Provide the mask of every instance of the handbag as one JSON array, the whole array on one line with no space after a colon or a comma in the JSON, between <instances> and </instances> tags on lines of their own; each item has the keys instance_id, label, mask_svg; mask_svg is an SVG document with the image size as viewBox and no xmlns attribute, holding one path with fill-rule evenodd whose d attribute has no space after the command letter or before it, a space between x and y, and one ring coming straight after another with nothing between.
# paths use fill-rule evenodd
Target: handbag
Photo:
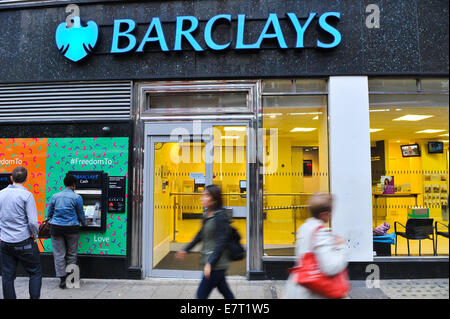
<instances>
[{"instance_id":1,"label":"handbag","mask_svg":"<svg viewBox=\"0 0 450 319\"><path fill-rule=\"evenodd\" d=\"M38 234L38 238L40 238L47 239L51 237L50 232L50 226L49 219L45 219L40 225L39 227Z\"/></svg>"},{"instance_id":2,"label":"handbag","mask_svg":"<svg viewBox=\"0 0 450 319\"><path fill-rule=\"evenodd\" d=\"M321 271L314 253L313 252L309 252L302 255L299 260L296 267L290 269L289 272L298 275L293 279L299 284L318 294L331 299L338 299L346 296L350 288L347 269L345 269L336 275L334 276L328 276ZM323 226L319 226L313 233L314 234Z\"/></svg>"},{"instance_id":3,"label":"handbag","mask_svg":"<svg viewBox=\"0 0 450 319\"><path fill-rule=\"evenodd\" d=\"M239 233L234 227L230 226L229 225L230 231L229 238L227 247L231 261L238 261L244 259L245 255L245 250L241 244L240 245L240 241L241 237Z\"/></svg>"}]
</instances>

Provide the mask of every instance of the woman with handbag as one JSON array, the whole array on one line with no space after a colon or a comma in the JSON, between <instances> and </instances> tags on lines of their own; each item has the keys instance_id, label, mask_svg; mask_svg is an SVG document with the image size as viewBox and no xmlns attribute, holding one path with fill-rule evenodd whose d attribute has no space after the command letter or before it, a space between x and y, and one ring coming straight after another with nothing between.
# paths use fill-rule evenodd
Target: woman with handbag
<instances>
[{"instance_id":1,"label":"woman with handbag","mask_svg":"<svg viewBox=\"0 0 450 319\"><path fill-rule=\"evenodd\" d=\"M326 225L329 221L331 217L332 207L332 195L324 193L315 193L309 201L311 216L300 227L297 233L296 244L296 255L298 259L297 266L292 269L285 288L283 298L288 299L311 299L334 298L344 298L349 289L349 284L346 270L347 264L347 253L344 239L332 233L330 229Z\"/></svg>"}]
</instances>

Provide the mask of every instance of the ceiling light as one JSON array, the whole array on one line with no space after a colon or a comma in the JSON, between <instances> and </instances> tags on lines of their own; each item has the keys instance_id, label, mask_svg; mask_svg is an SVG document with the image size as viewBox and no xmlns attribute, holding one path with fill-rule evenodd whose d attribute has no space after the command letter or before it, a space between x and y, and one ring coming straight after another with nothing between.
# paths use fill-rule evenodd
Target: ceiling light
<instances>
[{"instance_id":1,"label":"ceiling light","mask_svg":"<svg viewBox=\"0 0 450 319\"><path fill-rule=\"evenodd\" d=\"M316 116L311 120L318 120L319 118L318 114L317 116Z\"/></svg>"},{"instance_id":2,"label":"ceiling light","mask_svg":"<svg viewBox=\"0 0 450 319\"><path fill-rule=\"evenodd\" d=\"M316 130L318 128L295 128L291 130L289 131L291 132L308 132Z\"/></svg>"},{"instance_id":3,"label":"ceiling light","mask_svg":"<svg viewBox=\"0 0 450 319\"><path fill-rule=\"evenodd\" d=\"M238 136L221 136L222 139L237 139L240 137Z\"/></svg>"},{"instance_id":4,"label":"ceiling light","mask_svg":"<svg viewBox=\"0 0 450 319\"><path fill-rule=\"evenodd\" d=\"M396 111L402 111L402 109L398 108L396 109L394 110Z\"/></svg>"},{"instance_id":5,"label":"ceiling light","mask_svg":"<svg viewBox=\"0 0 450 319\"><path fill-rule=\"evenodd\" d=\"M449 133L445 133L447 134L442 134L438 136L449 136Z\"/></svg>"},{"instance_id":6,"label":"ceiling light","mask_svg":"<svg viewBox=\"0 0 450 319\"><path fill-rule=\"evenodd\" d=\"M324 113L322 112L305 112L301 113L288 113L288 115L319 115Z\"/></svg>"},{"instance_id":7,"label":"ceiling light","mask_svg":"<svg viewBox=\"0 0 450 319\"><path fill-rule=\"evenodd\" d=\"M369 112L381 112L390 111L390 109L370 109Z\"/></svg>"},{"instance_id":8,"label":"ceiling light","mask_svg":"<svg viewBox=\"0 0 450 319\"><path fill-rule=\"evenodd\" d=\"M265 116L269 116L271 117L280 116L283 114L281 113L266 113L262 115Z\"/></svg>"},{"instance_id":9,"label":"ceiling light","mask_svg":"<svg viewBox=\"0 0 450 319\"><path fill-rule=\"evenodd\" d=\"M370 129L370 133L372 133L384 130L385 129Z\"/></svg>"},{"instance_id":10,"label":"ceiling light","mask_svg":"<svg viewBox=\"0 0 450 319\"><path fill-rule=\"evenodd\" d=\"M223 129L226 131L246 131L246 127L231 127L227 126Z\"/></svg>"},{"instance_id":11,"label":"ceiling light","mask_svg":"<svg viewBox=\"0 0 450 319\"><path fill-rule=\"evenodd\" d=\"M407 115L394 119L392 120L394 121L417 121L432 117L434 116L432 115Z\"/></svg>"},{"instance_id":12,"label":"ceiling light","mask_svg":"<svg viewBox=\"0 0 450 319\"><path fill-rule=\"evenodd\" d=\"M415 132L418 133L424 133L429 134L441 132L446 131L444 130L428 129L424 130Z\"/></svg>"}]
</instances>

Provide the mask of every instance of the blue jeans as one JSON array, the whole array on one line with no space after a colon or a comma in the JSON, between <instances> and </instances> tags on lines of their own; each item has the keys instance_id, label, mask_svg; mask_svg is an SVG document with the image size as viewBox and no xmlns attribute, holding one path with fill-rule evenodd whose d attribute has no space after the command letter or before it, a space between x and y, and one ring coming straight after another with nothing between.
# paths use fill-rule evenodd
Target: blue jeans
<instances>
[{"instance_id":1,"label":"blue jeans","mask_svg":"<svg viewBox=\"0 0 450 319\"><path fill-rule=\"evenodd\" d=\"M226 299L234 299L234 296L229 287L225 279L225 270L212 270L208 279L203 276L203 278L197 291L197 299L207 299L212 290L217 287L219 291L224 297Z\"/></svg>"},{"instance_id":2,"label":"blue jeans","mask_svg":"<svg viewBox=\"0 0 450 319\"><path fill-rule=\"evenodd\" d=\"M31 238L18 243L11 243L1 242L0 246L2 274L2 281L3 295L4 299L16 299L14 284L16 277L16 271L18 262L20 261L22 265L29 275L29 293L31 299L39 299L42 282L42 272L40 262L39 251L36 243Z\"/></svg>"}]
</instances>

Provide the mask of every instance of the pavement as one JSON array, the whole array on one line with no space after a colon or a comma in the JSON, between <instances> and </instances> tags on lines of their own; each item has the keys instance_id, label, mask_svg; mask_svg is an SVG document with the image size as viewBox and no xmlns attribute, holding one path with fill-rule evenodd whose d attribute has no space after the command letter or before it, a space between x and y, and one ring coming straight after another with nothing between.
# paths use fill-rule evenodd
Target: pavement
<instances>
[{"instance_id":1,"label":"pavement","mask_svg":"<svg viewBox=\"0 0 450 319\"><path fill-rule=\"evenodd\" d=\"M195 299L195 294L200 280L195 279L151 278L140 280L88 279L80 279L80 288L73 288L59 289L59 278L43 278L41 293L41 299L189 299ZM449 279L419 279L415 280L379 280L379 286L368 288L365 281L351 281L351 288L348 299L449 299ZM277 299L281 298L285 282L272 280L256 281L250 281L243 277L235 277L231 276L226 279L237 299ZM16 294L18 299L28 299L28 277L18 277L15 282ZM217 289L210 294L210 299L223 299ZM4 298L0 284L0 299Z\"/></svg>"}]
</instances>

